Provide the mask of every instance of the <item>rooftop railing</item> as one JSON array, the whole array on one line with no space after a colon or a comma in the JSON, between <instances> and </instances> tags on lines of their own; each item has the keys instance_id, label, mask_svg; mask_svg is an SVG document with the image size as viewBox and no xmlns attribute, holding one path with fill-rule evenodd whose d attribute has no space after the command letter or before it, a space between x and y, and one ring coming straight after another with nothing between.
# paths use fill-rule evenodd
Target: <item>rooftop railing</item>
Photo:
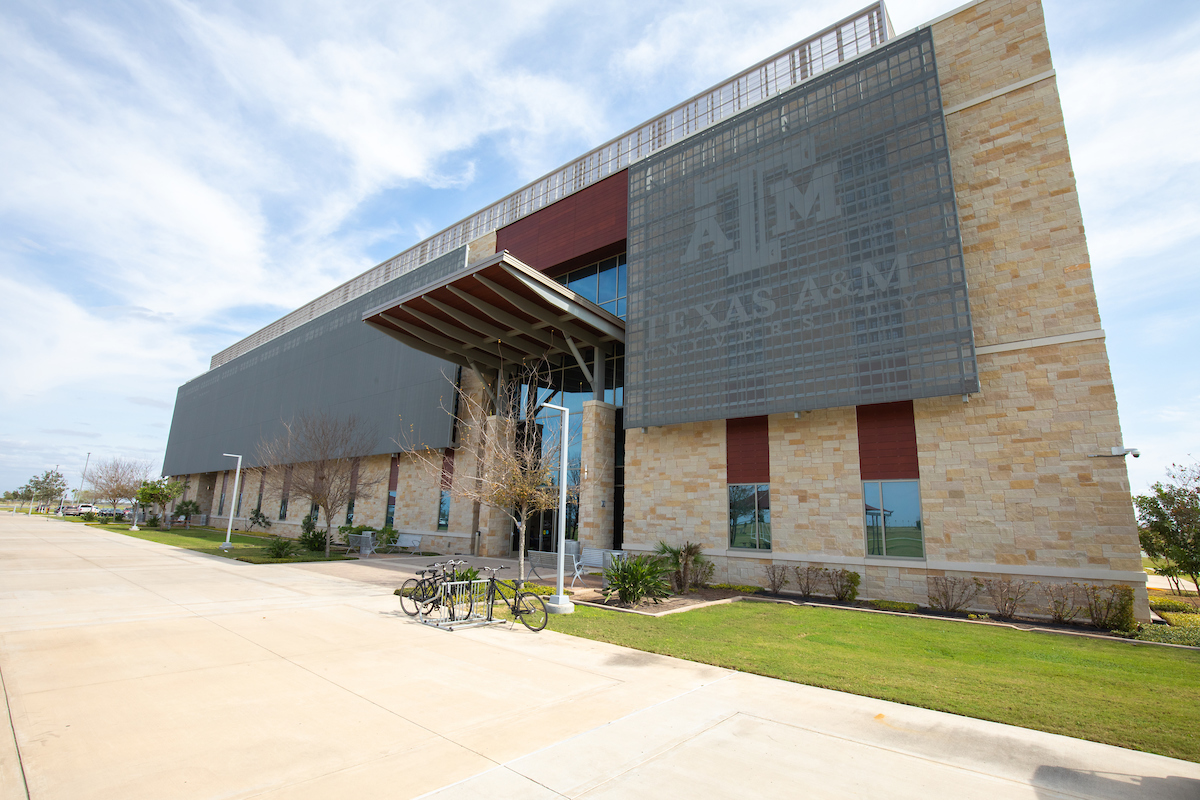
<instances>
[{"instance_id":1,"label":"rooftop railing","mask_svg":"<svg viewBox=\"0 0 1200 800\"><path fill-rule=\"evenodd\" d=\"M537 211L618 172L658 150L674 144L828 70L890 39L893 33L883 0L879 1L671 109L509 195L494 204L449 227L292 312L212 357L211 370L437 257Z\"/></svg>"}]
</instances>

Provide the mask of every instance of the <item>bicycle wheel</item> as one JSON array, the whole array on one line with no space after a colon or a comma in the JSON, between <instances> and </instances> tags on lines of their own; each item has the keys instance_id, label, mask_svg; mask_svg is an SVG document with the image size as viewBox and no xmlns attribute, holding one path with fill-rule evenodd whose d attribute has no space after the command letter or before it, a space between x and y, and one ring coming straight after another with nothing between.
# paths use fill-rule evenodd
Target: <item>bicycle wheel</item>
<instances>
[{"instance_id":1,"label":"bicycle wheel","mask_svg":"<svg viewBox=\"0 0 1200 800\"><path fill-rule=\"evenodd\" d=\"M410 578L403 583L401 587L400 602L401 608L408 616L415 616L418 612L418 607L416 599L416 594L421 582L416 578Z\"/></svg>"},{"instance_id":2,"label":"bicycle wheel","mask_svg":"<svg viewBox=\"0 0 1200 800\"><path fill-rule=\"evenodd\" d=\"M438 599L438 588L434 582L428 578L413 578L403 584L401 604L404 611L412 617L419 613L428 617L432 607ZM414 584L406 599L403 593L405 588L409 587L410 583Z\"/></svg>"},{"instance_id":3,"label":"bicycle wheel","mask_svg":"<svg viewBox=\"0 0 1200 800\"><path fill-rule=\"evenodd\" d=\"M541 597L530 593L520 593L514 601L514 611L524 625L532 631L537 632L542 630L547 626L548 614L544 602Z\"/></svg>"},{"instance_id":4,"label":"bicycle wheel","mask_svg":"<svg viewBox=\"0 0 1200 800\"><path fill-rule=\"evenodd\" d=\"M464 621L470 618L474 605L474 592L470 583L456 583L445 599L448 605L449 617L451 621Z\"/></svg>"}]
</instances>

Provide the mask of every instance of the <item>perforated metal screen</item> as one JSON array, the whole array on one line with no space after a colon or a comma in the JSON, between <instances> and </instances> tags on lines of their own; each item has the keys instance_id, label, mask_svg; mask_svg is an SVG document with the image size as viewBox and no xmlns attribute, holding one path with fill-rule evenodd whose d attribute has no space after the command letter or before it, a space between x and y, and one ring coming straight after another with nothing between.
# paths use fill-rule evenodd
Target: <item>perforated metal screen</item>
<instances>
[{"instance_id":1,"label":"perforated metal screen","mask_svg":"<svg viewBox=\"0 0 1200 800\"><path fill-rule=\"evenodd\" d=\"M253 467L260 440L280 434L282 421L307 411L326 412L343 419L352 413L377 436L371 455L408 449L408 443L442 449L450 444L450 418L444 407L453 392L454 365L406 347L363 323L362 312L444 277L466 266L465 246L432 261L299 326L181 386L178 392L164 463L164 474L175 475L224 470L233 462L221 453L242 453Z\"/></svg>"},{"instance_id":2,"label":"perforated metal screen","mask_svg":"<svg viewBox=\"0 0 1200 800\"><path fill-rule=\"evenodd\" d=\"M631 427L739 417L825 407L849 406L978 391L978 382L953 185L931 36L927 28L884 46L630 168L627 348L625 426Z\"/></svg>"}]
</instances>

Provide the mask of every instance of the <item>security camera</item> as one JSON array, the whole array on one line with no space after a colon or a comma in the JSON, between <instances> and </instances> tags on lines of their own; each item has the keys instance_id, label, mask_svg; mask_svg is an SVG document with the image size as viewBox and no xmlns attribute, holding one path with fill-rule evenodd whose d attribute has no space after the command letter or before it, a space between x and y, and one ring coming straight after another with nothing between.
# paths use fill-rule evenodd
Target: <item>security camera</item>
<instances>
[{"instance_id":1,"label":"security camera","mask_svg":"<svg viewBox=\"0 0 1200 800\"><path fill-rule=\"evenodd\" d=\"M1140 457L1140 453L1141 452L1136 449L1130 449L1129 452L1134 458L1136 458Z\"/></svg>"},{"instance_id":2,"label":"security camera","mask_svg":"<svg viewBox=\"0 0 1200 800\"><path fill-rule=\"evenodd\" d=\"M1126 455L1133 455L1134 459L1140 457L1140 452L1135 448L1118 447L1111 448L1112 457L1123 457Z\"/></svg>"}]
</instances>

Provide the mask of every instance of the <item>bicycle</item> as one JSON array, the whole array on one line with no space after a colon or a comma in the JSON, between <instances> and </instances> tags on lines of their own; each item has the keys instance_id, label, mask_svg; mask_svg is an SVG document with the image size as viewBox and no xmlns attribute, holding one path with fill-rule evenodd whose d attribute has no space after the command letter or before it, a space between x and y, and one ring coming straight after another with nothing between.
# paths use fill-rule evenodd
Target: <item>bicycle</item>
<instances>
[{"instance_id":1,"label":"bicycle","mask_svg":"<svg viewBox=\"0 0 1200 800\"><path fill-rule=\"evenodd\" d=\"M510 567L480 567L481 572L485 570L491 573L487 580L487 587L484 599L487 605L487 621L492 621L495 602L497 595L508 608L510 613L530 630L537 633L547 626L548 616L544 601L537 595L520 589L515 582L511 583L497 579L496 572ZM497 591L498 586L511 592L511 602L502 591Z\"/></svg>"},{"instance_id":2,"label":"bicycle","mask_svg":"<svg viewBox=\"0 0 1200 800\"><path fill-rule=\"evenodd\" d=\"M408 579L402 584L400 592L400 607L407 615L427 617L439 609L445 609L450 620L467 619L473 610L474 600L473 592L468 591L460 597L457 592L446 598L445 585L457 583L456 567L468 563L463 560L451 560L429 565L429 569L417 571L418 577Z\"/></svg>"}]
</instances>

